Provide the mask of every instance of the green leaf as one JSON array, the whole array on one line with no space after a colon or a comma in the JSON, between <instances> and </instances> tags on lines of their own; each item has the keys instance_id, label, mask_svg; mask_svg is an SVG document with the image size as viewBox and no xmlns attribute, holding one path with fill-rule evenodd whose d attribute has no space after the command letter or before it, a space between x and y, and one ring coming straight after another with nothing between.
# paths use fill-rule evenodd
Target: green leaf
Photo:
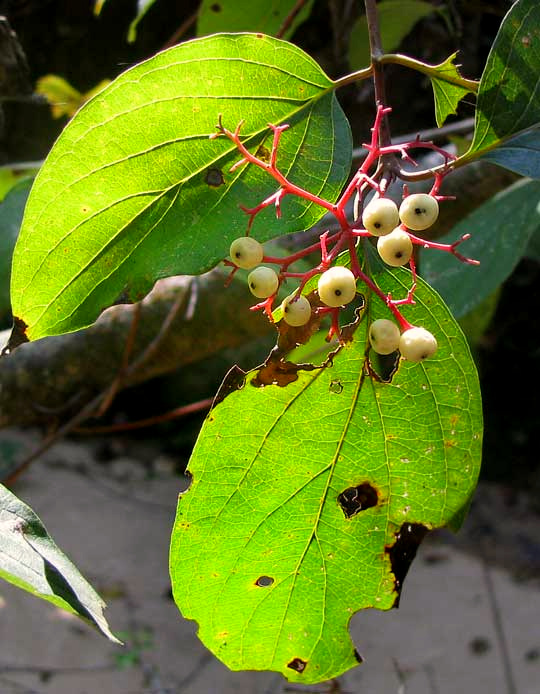
<instances>
[{"instance_id":1,"label":"green leaf","mask_svg":"<svg viewBox=\"0 0 540 694\"><path fill-rule=\"evenodd\" d=\"M466 233L470 233L472 238L464 242L460 252L480 261L480 266L465 265L448 253L432 250L423 253L420 262L421 273L425 280L439 292L457 318L463 317L495 291L511 273L526 250L530 238L540 227L540 181L521 180L494 196L461 221L447 234L436 240L442 243L451 243Z\"/></svg>"},{"instance_id":2,"label":"green leaf","mask_svg":"<svg viewBox=\"0 0 540 694\"><path fill-rule=\"evenodd\" d=\"M517 0L506 15L501 25L488 57L479 86L476 117L475 131L469 152L465 155L464 162L494 148L510 136L540 123L540 100L537 95L540 84L540 4L535 0Z\"/></svg>"},{"instance_id":3,"label":"green leaf","mask_svg":"<svg viewBox=\"0 0 540 694\"><path fill-rule=\"evenodd\" d=\"M202 36L225 31L229 32L256 31L271 35L277 35L286 20L297 4L296 0L269 0L263 3L258 3L251 0L203 0L200 7L197 28L197 35ZM313 0L308 0L295 17L283 35L283 38L289 38L301 23L306 20L312 10Z\"/></svg>"},{"instance_id":4,"label":"green leaf","mask_svg":"<svg viewBox=\"0 0 540 694\"><path fill-rule=\"evenodd\" d=\"M306 684L328 680L359 664L347 627L353 613L366 608L389 609L397 604L402 580L425 529L459 525L477 480L481 450L481 407L477 377L464 335L437 294L420 280L415 307L404 306L404 314L436 335L440 347L435 357L420 364L401 362L390 382L380 382L366 366L368 322L389 313L380 300L369 300L366 318L325 369L288 371L288 385L255 386L258 371L250 372L243 383L216 406L207 417L188 468L193 479L189 490L180 497L171 545L170 563L174 597L184 617L198 621L201 641L231 669L277 670L289 679ZM411 274L401 269L378 277L380 287L397 298L405 295Z\"/></svg>"},{"instance_id":5,"label":"green leaf","mask_svg":"<svg viewBox=\"0 0 540 694\"><path fill-rule=\"evenodd\" d=\"M462 79L454 62L457 56L457 51L445 61L433 68L441 77L430 75L434 95L435 105L435 111L437 126L440 127L444 124L449 115L456 114L459 102L468 94L475 92L472 88L461 85L452 80Z\"/></svg>"},{"instance_id":6,"label":"green leaf","mask_svg":"<svg viewBox=\"0 0 540 694\"><path fill-rule=\"evenodd\" d=\"M277 190L277 183L262 170L245 165L230 173L230 168L240 157L235 147L227 138L209 139L222 113L224 125L232 130L244 119L243 134L252 150L271 145L268 124L288 123L291 127L283 133L277 163L294 182L334 202L350 173L352 145L349 125L333 93L333 83L306 53L286 42L256 34L214 35L189 42L163 52L123 74L86 104L66 127L38 174L30 196L14 258L12 282L13 311L25 333L21 340L76 330L92 323L103 309L119 300L137 300L146 294L157 278L179 274L200 274L227 256L231 240L246 233L247 216L238 205L252 207ZM273 208L268 208L255 219L252 234L260 241L312 226L325 212L319 206L289 195L283 202L283 219L276 219Z\"/></svg>"},{"instance_id":7,"label":"green leaf","mask_svg":"<svg viewBox=\"0 0 540 694\"><path fill-rule=\"evenodd\" d=\"M385 0L377 5L380 27L382 45L385 52L392 52L397 49L405 37L413 28L418 21L438 10L430 3L419 0ZM355 70L363 68L369 65L371 61L369 38L366 16L362 15L354 24L351 33L349 44L349 61L351 69Z\"/></svg>"},{"instance_id":8,"label":"green leaf","mask_svg":"<svg viewBox=\"0 0 540 694\"><path fill-rule=\"evenodd\" d=\"M532 178L540 178L540 128L537 127L512 137L501 144L494 149L488 151L479 158L490 161L519 174L525 176Z\"/></svg>"},{"instance_id":9,"label":"green leaf","mask_svg":"<svg viewBox=\"0 0 540 694\"><path fill-rule=\"evenodd\" d=\"M21 180L13 186L0 205L0 326L10 313L10 298L9 291L12 255L19 232L23 216L24 209L33 181L32 177Z\"/></svg>"},{"instance_id":10,"label":"green leaf","mask_svg":"<svg viewBox=\"0 0 540 694\"><path fill-rule=\"evenodd\" d=\"M103 615L105 604L76 568L56 545L35 513L7 489L0 484L0 577L30 593L81 617L95 626L114 643L120 643L111 632L108 624Z\"/></svg>"}]
</instances>

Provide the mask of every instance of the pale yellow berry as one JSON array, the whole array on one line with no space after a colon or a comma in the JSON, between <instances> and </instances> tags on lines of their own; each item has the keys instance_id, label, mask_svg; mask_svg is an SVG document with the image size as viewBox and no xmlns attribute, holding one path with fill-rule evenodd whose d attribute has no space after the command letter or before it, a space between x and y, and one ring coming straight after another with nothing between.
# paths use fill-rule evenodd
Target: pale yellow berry
<instances>
[{"instance_id":1,"label":"pale yellow berry","mask_svg":"<svg viewBox=\"0 0 540 694\"><path fill-rule=\"evenodd\" d=\"M369 326L369 338L371 346L376 353L383 355L389 354L397 350L401 336L399 328L393 321L386 319L377 319Z\"/></svg>"},{"instance_id":2,"label":"pale yellow berry","mask_svg":"<svg viewBox=\"0 0 540 694\"><path fill-rule=\"evenodd\" d=\"M311 304L305 296L292 294L284 299L281 305L283 316L283 320L289 325L293 327L298 327L306 324L310 320L311 314Z\"/></svg>"},{"instance_id":3,"label":"pale yellow berry","mask_svg":"<svg viewBox=\"0 0 540 694\"><path fill-rule=\"evenodd\" d=\"M261 266L252 271L248 276L248 285L252 294L258 298L267 298L271 296L277 291L279 284L279 278L275 271L272 268Z\"/></svg>"},{"instance_id":4,"label":"pale yellow berry","mask_svg":"<svg viewBox=\"0 0 540 694\"><path fill-rule=\"evenodd\" d=\"M410 361L417 362L424 360L435 354L438 346L435 337L426 329L419 327L413 327L403 332L399 342L399 350L402 357Z\"/></svg>"},{"instance_id":5,"label":"pale yellow berry","mask_svg":"<svg viewBox=\"0 0 540 694\"><path fill-rule=\"evenodd\" d=\"M371 201L364 210L362 216L362 221L365 229L375 236L381 236L390 233L399 223L399 215L397 205L391 200L387 198L379 198Z\"/></svg>"},{"instance_id":6,"label":"pale yellow berry","mask_svg":"<svg viewBox=\"0 0 540 694\"><path fill-rule=\"evenodd\" d=\"M348 268L341 266L335 266L324 272L318 280L318 292L320 300L327 306L332 307L338 307L350 303L354 298L356 294L356 280L352 272Z\"/></svg>"},{"instance_id":7,"label":"pale yellow berry","mask_svg":"<svg viewBox=\"0 0 540 694\"><path fill-rule=\"evenodd\" d=\"M413 249L413 245L408 233L398 227L388 234L379 238L377 242L377 249L380 256L384 262L393 267L399 267L408 263L412 255Z\"/></svg>"},{"instance_id":8,"label":"pale yellow berry","mask_svg":"<svg viewBox=\"0 0 540 694\"><path fill-rule=\"evenodd\" d=\"M409 229L418 231L426 229L434 224L438 217L439 211L439 206L437 201L434 197L424 193L408 195L403 201L399 209L399 216L403 224Z\"/></svg>"},{"instance_id":9,"label":"pale yellow berry","mask_svg":"<svg viewBox=\"0 0 540 694\"><path fill-rule=\"evenodd\" d=\"M255 239L251 237L241 237L236 239L231 243L230 250L230 259L240 268L248 270L254 268L261 262L264 255L263 246Z\"/></svg>"}]
</instances>

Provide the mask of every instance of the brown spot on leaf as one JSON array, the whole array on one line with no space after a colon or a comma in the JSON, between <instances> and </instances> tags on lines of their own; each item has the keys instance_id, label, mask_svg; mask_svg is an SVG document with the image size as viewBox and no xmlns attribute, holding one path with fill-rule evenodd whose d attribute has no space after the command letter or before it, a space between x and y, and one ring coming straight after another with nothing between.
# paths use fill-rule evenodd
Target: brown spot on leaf
<instances>
[{"instance_id":1,"label":"brown spot on leaf","mask_svg":"<svg viewBox=\"0 0 540 694\"><path fill-rule=\"evenodd\" d=\"M235 364L227 373L216 395L212 404L212 409L226 398L229 394L242 388L245 384L245 380L246 372L236 365Z\"/></svg>"},{"instance_id":2,"label":"brown spot on leaf","mask_svg":"<svg viewBox=\"0 0 540 694\"><path fill-rule=\"evenodd\" d=\"M395 588L397 595L393 606L398 607L402 585L410 566L416 555L417 550L428 531L428 530L423 524L404 523L395 535L395 542L391 545L385 546L385 551L388 555L390 559L392 572L395 578Z\"/></svg>"},{"instance_id":3,"label":"brown spot on leaf","mask_svg":"<svg viewBox=\"0 0 540 694\"><path fill-rule=\"evenodd\" d=\"M26 332L28 325L21 319L14 316L12 330L10 336L6 345L1 352L0 356L7 356L15 349L22 344L29 341Z\"/></svg>"},{"instance_id":4,"label":"brown spot on leaf","mask_svg":"<svg viewBox=\"0 0 540 694\"><path fill-rule=\"evenodd\" d=\"M307 661L302 660L301 658L294 658L294 659L290 661L287 665L287 667L294 670L299 673L302 673L305 669L307 665Z\"/></svg>"},{"instance_id":5,"label":"brown spot on leaf","mask_svg":"<svg viewBox=\"0 0 540 694\"><path fill-rule=\"evenodd\" d=\"M353 654L354 657L359 664L363 663L363 659L356 649L354 649Z\"/></svg>"},{"instance_id":6,"label":"brown spot on leaf","mask_svg":"<svg viewBox=\"0 0 540 694\"><path fill-rule=\"evenodd\" d=\"M368 482L364 482L356 486L347 488L337 496L337 500L346 518L350 518L362 511L377 505L379 499L377 490Z\"/></svg>"},{"instance_id":7,"label":"brown spot on leaf","mask_svg":"<svg viewBox=\"0 0 540 694\"><path fill-rule=\"evenodd\" d=\"M224 184L224 179L222 171L220 169L213 167L215 168L209 168L206 172L205 181L209 186L214 187L218 187Z\"/></svg>"},{"instance_id":8,"label":"brown spot on leaf","mask_svg":"<svg viewBox=\"0 0 540 694\"><path fill-rule=\"evenodd\" d=\"M273 359L269 358L265 364L261 366L257 374L251 383L256 387L261 387L269 385L277 385L283 387L297 380L298 376L298 371L305 367L307 371L317 368L312 365L298 365L292 362L279 359Z\"/></svg>"},{"instance_id":9,"label":"brown spot on leaf","mask_svg":"<svg viewBox=\"0 0 540 694\"><path fill-rule=\"evenodd\" d=\"M218 13L222 11L222 6L218 3L214 3L210 6L210 10L213 12Z\"/></svg>"},{"instance_id":10,"label":"brown spot on leaf","mask_svg":"<svg viewBox=\"0 0 540 694\"><path fill-rule=\"evenodd\" d=\"M262 576L261 576L256 580L255 584L260 587L267 587L271 586L274 582L274 578L264 575Z\"/></svg>"}]
</instances>

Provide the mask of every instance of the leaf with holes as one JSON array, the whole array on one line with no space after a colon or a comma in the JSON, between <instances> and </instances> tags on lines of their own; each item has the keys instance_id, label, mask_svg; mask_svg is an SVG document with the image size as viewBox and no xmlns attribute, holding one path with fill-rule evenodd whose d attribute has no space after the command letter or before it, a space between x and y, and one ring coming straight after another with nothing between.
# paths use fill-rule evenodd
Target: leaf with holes
<instances>
[{"instance_id":1,"label":"leaf with holes","mask_svg":"<svg viewBox=\"0 0 540 694\"><path fill-rule=\"evenodd\" d=\"M203 0L199 9L197 28L197 35L202 36L224 31L231 32L253 31L265 33L271 35L277 35L283 27L284 23L295 10L298 4L296 0L270 0L263 3L258 3L251 0ZM303 21L307 19L311 11L313 0L307 0L293 16L283 35L284 38L289 38Z\"/></svg>"},{"instance_id":2,"label":"leaf with holes","mask_svg":"<svg viewBox=\"0 0 540 694\"><path fill-rule=\"evenodd\" d=\"M105 604L76 568L56 545L35 513L7 489L0 484L0 577L38 597L46 600L63 609L76 614L95 626L113 642L120 643L111 632L109 626L103 615Z\"/></svg>"},{"instance_id":3,"label":"leaf with holes","mask_svg":"<svg viewBox=\"0 0 540 694\"><path fill-rule=\"evenodd\" d=\"M401 362L389 381L383 382L367 364L367 326L372 320L389 314L379 299L368 299L366 315L350 339L323 368L304 369L283 361L249 373L211 410L189 463L192 485L180 498L172 537L170 563L174 597L184 617L198 621L200 639L231 669L277 670L290 680L307 684L334 678L360 661L347 629L353 613L371 607L386 610L396 606L407 569L426 530L443 526L458 528L476 483L480 463L482 422L478 379L464 336L439 296L420 280L414 308L403 306L405 314L436 334L440 347L435 357L421 364ZM395 297L404 295L411 279L407 270L387 272L378 278L381 288Z\"/></svg>"},{"instance_id":4,"label":"leaf with holes","mask_svg":"<svg viewBox=\"0 0 540 694\"><path fill-rule=\"evenodd\" d=\"M12 299L17 328L11 343L79 329L92 323L103 309L115 302L140 299L160 276L202 273L226 257L231 240L245 233L247 218L238 205L254 206L276 190L276 183L260 168L241 166L230 173L230 167L240 158L233 144L225 138L210 139L221 113L225 125L233 130L242 119L246 144L262 156L271 143L268 124L290 124L281 141L277 164L295 183L335 201L350 171L352 145L349 125L333 94L334 84L308 55L291 44L258 34L216 35L174 47L127 71L87 103L66 127L40 171L32 189L13 260ZM325 210L291 195L283 201L283 219L277 220L273 209L267 209L254 220L253 236L261 241L294 231L310 228Z\"/></svg>"},{"instance_id":5,"label":"leaf with holes","mask_svg":"<svg viewBox=\"0 0 540 694\"><path fill-rule=\"evenodd\" d=\"M540 123L540 101L538 97L538 89L540 85L540 5L537 0L517 0L505 17L490 51L479 85L474 136L469 151L461 161L466 162L495 147L514 134L532 127Z\"/></svg>"}]
</instances>

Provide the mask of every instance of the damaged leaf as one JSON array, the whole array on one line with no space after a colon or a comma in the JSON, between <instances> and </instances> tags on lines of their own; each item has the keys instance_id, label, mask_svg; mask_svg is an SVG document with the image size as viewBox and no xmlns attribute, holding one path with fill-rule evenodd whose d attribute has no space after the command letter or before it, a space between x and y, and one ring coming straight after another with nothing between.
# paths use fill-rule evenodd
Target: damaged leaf
<instances>
[{"instance_id":1,"label":"damaged leaf","mask_svg":"<svg viewBox=\"0 0 540 694\"><path fill-rule=\"evenodd\" d=\"M170 566L175 599L184 617L198 621L200 639L231 669L276 670L292 681L310 684L336 677L361 662L348 633L348 621L357 610L374 607L385 610L397 605L403 580L422 537L428 530L446 525L457 528L475 485L479 470L482 426L479 388L475 369L463 334L438 295L421 281L414 307L403 306L404 314L437 335L440 347L435 357L418 365L402 361L388 383L374 377L368 362L367 326L370 320L388 315L381 301L366 296L366 317L325 368L297 369L292 380L254 387L261 370L248 372L239 390L233 390L209 414L188 467L193 479L190 489L180 498L171 544ZM411 278L407 271L398 269L378 278L382 291L404 297Z\"/></svg>"}]
</instances>

